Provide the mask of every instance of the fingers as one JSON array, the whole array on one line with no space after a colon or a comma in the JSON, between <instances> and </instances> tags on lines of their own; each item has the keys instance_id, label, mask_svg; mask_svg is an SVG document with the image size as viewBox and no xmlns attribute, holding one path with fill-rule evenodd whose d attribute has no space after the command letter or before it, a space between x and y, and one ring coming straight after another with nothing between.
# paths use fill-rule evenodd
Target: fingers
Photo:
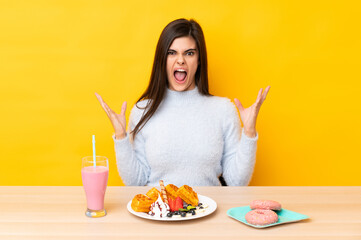
<instances>
[{"instance_id":1,"label":"fingers","mask_svg":"<svg viewBox=\"0 0 361 240\"><path fill-rule=\"evenodd\" d=\"M244 108L240 101L236 98L235 97L234 101L237 107L241 112L242 110L243 112Z\"/></svg>"},{"instance_id":2,"label":"fingers","mask_svg":"<svg viewBox=\"0 0 361 240\"><path fill-rule=\"evenodd\" d=\"M258 95L256 101L256 105L259 106L264 102L269 91L270 87L271 86L267 86L264 92L263 93L263 89L261 88L258 93Z\"/></svg>"},{"instance_id":3,"label":"fingers","mask_svg":"<svg viewBox=\"0 0 361 240\"><path fill-rule=\"evenodd\" d=\"M96 93L95 94L98 100L102 106L103 108L103 101L100 95Z\"/></svg>"},{"instance_id":4,"label":"fingers","mask_svg":"<svg viewBox=\"0 0 361 240\"><path fill-rule=\"evenodd\" d=\"M102 98L99 94L95 93L96 96L101 105L106 113L107 113L107 114L109 118L111 114L116 114L108 105ZM127 102L123 102L120 115L121 115L125 116L125 114L127 106Z\"/></svg>"},{"instance_id":5,"label":"fingers","mask_svg":"<svg viewBox=\"0 0 361 240\"><path fill-rule=\"evenodd\" d=\"M270 88L270 86L267 86L262 96L262 100L261 102L262 104L265 100Z\"/></svg>"},{"instance_id":6,"label":"fingers","mask_svg":"<svg viewBox=\"0 0 361 240\"><path fill-rule=\"evenodd\" d=\"M109 116L110 113L114 114L115 112L104 102L103 101L106 110Z\"/></svg>"},{"instance_id":7,"label":"fingers","mask_svg":"<svg viewBox=\"0 0 361 240\"><path fill-rule=\"evenodd\" d=\"M108 116L109 116L108 108L109 108L102 98L99 94L95 93L96 96L102 107Z\"/></svg>"},{"instance_id":8,"label":"fingers","mask_svg":"<svg viewBox=\"0 0 361 240\"><path fill-rule=\"evenodd\" d=\"M126 111L127 106L127 102L125 102L127 101L123 102L121 110L121 113L120 114L124 116Z\"/></svg>"},{"instance_id":9,"label":"fingers","mask_svg":"<svg viewBox=\"0 0 361 240\"><path fill-rule=\"evenodd\" d=\"M111 117L111 116L115 114L115 113L102 98L99 94L95 93L104 110L110 119Z\"/></svg>"},{"instance_id":10,"label":"fingers","mask_svg":"<svg viewBox=\"0 0 361 240\"><path fill-rule=\"evenodd\" d=\"M256 101L256 105L260 105L259 104L262 98L262 95L263 89L261 88L258 93Z\"/></svg>"},{"instance_id":11,"label":"fingers","mask_svg":"<svg viewBox=\"0 0 361 240\"><path fill-rule=\"evenodd\" d=\"M260 89L258 93L256 101L252 106L256 107L257 111L261 108L260 107L265 100L270 89L270 85L269 87L268 85L263 93L263 88ZM240 101L236 98L235 97L234 101L237 107L241 112L242 110L243 112L244 108Z\"/></svg>"}]
</instances>

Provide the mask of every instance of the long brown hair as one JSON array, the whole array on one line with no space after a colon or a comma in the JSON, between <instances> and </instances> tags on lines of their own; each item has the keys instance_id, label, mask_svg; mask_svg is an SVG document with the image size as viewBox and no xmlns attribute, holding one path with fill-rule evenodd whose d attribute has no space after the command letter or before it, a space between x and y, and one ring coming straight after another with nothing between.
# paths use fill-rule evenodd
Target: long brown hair
<instances>
[{"instance_id":1,"label":"long brown hair","mask_svg":"<svg viewBox=\"0 0 361 240\"><path fill-rule=\"evenodd\" d=\"M143 100L149 100L147 104L140 120L135 127L132 132L134 140L136 134L140 131L153 115L156 111L164 97L168 84L166 67L168 51L174 39L181 37L190 36L195 40L199 53L199 62L195 77L195 83L198 88L198 91L203 95L209 95L207 61L207 54L204 36L201 26L193 19L188 20L183 18L170 22L163 30L158 41L155 54L149 85L146 90L137 101L137 103Z\"/></svg>"}]
</instances>

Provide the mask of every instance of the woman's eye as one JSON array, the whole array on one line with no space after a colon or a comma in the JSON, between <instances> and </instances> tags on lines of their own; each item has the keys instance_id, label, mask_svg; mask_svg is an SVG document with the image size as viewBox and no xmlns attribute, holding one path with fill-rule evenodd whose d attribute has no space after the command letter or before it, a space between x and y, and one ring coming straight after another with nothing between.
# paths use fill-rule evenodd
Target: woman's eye
<instances>
[{"instance_id":1,"label":"woman's eye","mask_svg":"<svg viewBox=\"0 0 361 240\"><path fill-rule=\"evenodd\" d=\"M191 55L190 56L194 55L194 52L187 52L187 55Z\"/></svg>"},{"instance_id":2,"label":"woman's eye","mask_svg":"<svg viewBox=\"0 0 361 240\"><path fill-rule=\"evenodd\" d=\"M168 54L169 55L174 55L174 52L169 51Z\"/></svg>"}]
</instances>

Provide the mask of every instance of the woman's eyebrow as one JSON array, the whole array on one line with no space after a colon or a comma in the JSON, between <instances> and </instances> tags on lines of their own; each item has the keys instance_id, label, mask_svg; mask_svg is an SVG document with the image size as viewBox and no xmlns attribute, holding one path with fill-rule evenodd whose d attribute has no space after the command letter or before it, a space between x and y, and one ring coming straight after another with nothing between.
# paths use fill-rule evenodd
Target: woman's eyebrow
<instances>
[{"instance_id":1,"label":"woman's eyebrow","mask_svg":"<svg viewBox=\"0 0 361 240\"><path fill-rule=\"evenodd\" d=\"M197 49L191 48L192 49L188 49L183 52L196 51L197 51ZM176 50L170 49L167 51L178 52Z\"/></svg>"}]
</instances>

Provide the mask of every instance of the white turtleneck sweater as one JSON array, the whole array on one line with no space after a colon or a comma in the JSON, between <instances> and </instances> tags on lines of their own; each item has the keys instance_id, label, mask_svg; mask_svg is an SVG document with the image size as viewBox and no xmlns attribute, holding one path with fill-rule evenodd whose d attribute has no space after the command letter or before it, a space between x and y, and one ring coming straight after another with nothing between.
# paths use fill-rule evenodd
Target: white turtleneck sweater
<instances>
[{"instance_id":1,"label":"white turtleneck sweater","mask_svg":"<svg viewBox=\"0 0 361 240\"><path fill-rule=\"evenodd\" d=\"M252 139L241 131L241 125L238 113L235 106L229 99L215 96L204 96L199 93L197 87L192 90L181 92L174 91L167 89L165 97L152 117L136 135L134 142L129 139L129 132L125 138L118 140L114 139L117 164L119 173L125 185L145 185L156 186L162 178L166 184L172 183L177 186L187 185L192 186L220 186L219 176L222 175L228 186L248 185L254 169L258 135ZM138 108L134 105L129 120L129 131L133 129L139 121L144 110ZM138 107L145 107L147 99L138 103Z\"/></svg>"}]
</instances>

